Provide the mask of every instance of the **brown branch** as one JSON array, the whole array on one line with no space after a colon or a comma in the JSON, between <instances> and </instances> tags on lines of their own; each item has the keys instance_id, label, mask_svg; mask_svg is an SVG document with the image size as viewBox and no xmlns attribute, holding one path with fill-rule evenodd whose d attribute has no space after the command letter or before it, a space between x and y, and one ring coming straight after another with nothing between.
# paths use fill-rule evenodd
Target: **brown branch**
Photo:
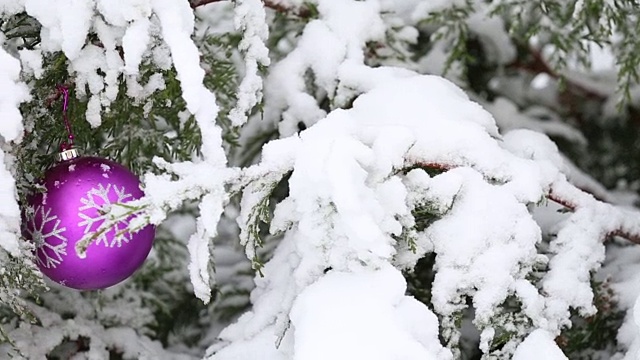
<instances>
[{"instance_id":1,"label":"brown branch","mask_svg":"<svg viewBox=\"0 0 640 360\"><path fill-rule=\"evenodd\" d=\"M636 234L625 231L621 229L616 229L618 230L613 231L608 234L607 233L607 237L614 236L618 236L626 239L637 244L640 244L640 234Z\"/></svg>"},{"instance_id":2,"label":"brown branch","mask_svg":"<svg viewBox=\"0 0 640 360\"><path fill-rule=\"evenodd\" d=\"M578 207L577 205L573 203L568 200L562 198L556 194L551 190L546 197L550 200L572 211L575 211Z\"/></svg>"},{"instance_id":3,"label":"brown branch","mask_svg":"<svg viewBox=\"0 0 640 360\"><path fill-rule=\"evenodd\" d=\"M200 6L203 6L212 3L223 1L224 0L194 0L196 1L191 1L190 4L191 8L194 9Z\"/></svg>"},{"instance_id":4,"label":"brown branch","mask_svg":"<svg viewBox=\"0 0 640 360\"><path fill-rule=\"evenodd\" d=\"M418 162L413 165L416 165L422 168L428 168L433 170L442 171L447 171L457 167L459 167L455 165L438 163L430 162L428 163Z\"/></svg>"}]
</instances>

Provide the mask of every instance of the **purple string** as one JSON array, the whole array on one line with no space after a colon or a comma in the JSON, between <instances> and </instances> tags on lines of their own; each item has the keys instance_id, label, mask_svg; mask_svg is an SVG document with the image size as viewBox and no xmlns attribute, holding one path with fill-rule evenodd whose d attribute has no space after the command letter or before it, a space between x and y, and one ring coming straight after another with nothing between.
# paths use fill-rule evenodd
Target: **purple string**
<instances>
[{"instance_id":1,"label":"purple string","mask_svg":"<svg viewBox=\"0 0 640 360\"><path fill-rule=\"evenodd\" d=\"M74 137L69 120L67 115L69 98L69 92L67 87L63 85L58 85L57 90L62 93L63 97L63 107L62 111L64 124L68 134L68 141L60 143L60 150L63 151L73 148L74 142Z\"/></svg>"}]
</instances>

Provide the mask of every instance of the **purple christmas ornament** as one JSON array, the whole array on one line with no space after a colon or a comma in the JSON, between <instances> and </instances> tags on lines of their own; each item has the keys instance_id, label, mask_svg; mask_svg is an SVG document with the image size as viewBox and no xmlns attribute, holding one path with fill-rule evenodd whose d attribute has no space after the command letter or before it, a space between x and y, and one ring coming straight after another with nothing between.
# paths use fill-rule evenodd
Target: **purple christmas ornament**
<instances>
[{"instance_id":1,"label":"purple christmas ornament","mask_svg":"<svg viewBox=\"0 0 640 360\"><path fill-rule=\"evenodd\" d=\"M95 232L103 222L110 206L116 203L124 203L140 198L144 195L137 177L124 167L112 161L95 157L76 157L75 148L61 153L63 161L47 171L42 182L46 190L31 197L25 213L25 235L35 243L37 264L43 273L52 280L67 287L83 290L101 289L117 284L132 275L143 263L151 249L156 230L150 224L134 234L124 231L131 218L125 219L93 240L86 250L86 257L80 258L76 251L76 244L87 234ZM64 154L72 155L65 159Z\"/></svg>"}]
</instances>

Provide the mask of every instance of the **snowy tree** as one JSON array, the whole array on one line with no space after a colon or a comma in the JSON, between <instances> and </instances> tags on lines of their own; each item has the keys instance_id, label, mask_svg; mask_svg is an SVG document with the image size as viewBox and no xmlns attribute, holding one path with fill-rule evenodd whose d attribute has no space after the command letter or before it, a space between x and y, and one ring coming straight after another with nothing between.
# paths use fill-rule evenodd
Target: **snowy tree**
<instances>
[{"instance_id":1,"label":"snowy tree","mask_svg":"<svg viewBox=\"0 0 640 360\"><path fill-rule=\"evenodd\" d=\"M436 1L418 0L128 0L0 0L0 264L0 356L30 359L436 359L636 359L640 351L640 268L640 212L635 208L640 192L640 78L639 3L631 0ZM150 223L158 227L154 247L143 268L123 284L99 291L76 292L45 279L36 268L35 247L21 232L21 213L31 213L58 224L44 208L28 208L26 199L53 160L57 144L66 140L57 85L69 88L75 144L84 154L99 155L124 164L141 177L146 197L128 203L125 214L114 203L98 219L85 216L86 235L76 250L81 254L92 241L111 248L133 241L130 233ZM83 200L87 210L102 204L111 188L100 188ZM120 235L111 241L100 234L114 226ZM29 234L37 244L46 231L38 227ZM67 243L57 224L54 236ZM113 188L123 202L130 195Z\"/></svg>"}]
</instances>

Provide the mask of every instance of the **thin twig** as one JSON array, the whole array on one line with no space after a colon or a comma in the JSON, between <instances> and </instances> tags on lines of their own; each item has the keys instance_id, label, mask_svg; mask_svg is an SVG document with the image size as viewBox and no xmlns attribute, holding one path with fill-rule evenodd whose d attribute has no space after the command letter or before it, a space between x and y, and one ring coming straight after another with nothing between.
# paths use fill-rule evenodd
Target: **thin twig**
<instances>
[{"instance_id":1,"label":"thin twig","mask_svg":"<svg viewBox=\"0 0 640 360\"><path fill-rule=\"evenodd\" d=\"M608 234L608 237L613 236L618 236L626 239L637 244L640 244L640 234L635 234L619 229L616 230Z\"/></svg>"},{"instance_id":2,"label":"thin twig","mask_svg":"<svg viewBox=\"0 0 640 360\"><path fill-rule=\"evenodd\" d=\"M223 1L224 0L194 0L196 1L191 1L190 4L191 8L194 9L200 6L206 5L212 3Z\"/></svg>"},{"instance_id":3,"label":"thin twig","mask_svg":"<svg viewBox=\"0 0 640 360\"><path fill-rule=\"evenodd\" d=\"M550 200L570 210L570 211L574 211L577 210L578 206L568 200L564 199L556 194L552 189L546 197Z\"/></svg>"}]
</instances>

